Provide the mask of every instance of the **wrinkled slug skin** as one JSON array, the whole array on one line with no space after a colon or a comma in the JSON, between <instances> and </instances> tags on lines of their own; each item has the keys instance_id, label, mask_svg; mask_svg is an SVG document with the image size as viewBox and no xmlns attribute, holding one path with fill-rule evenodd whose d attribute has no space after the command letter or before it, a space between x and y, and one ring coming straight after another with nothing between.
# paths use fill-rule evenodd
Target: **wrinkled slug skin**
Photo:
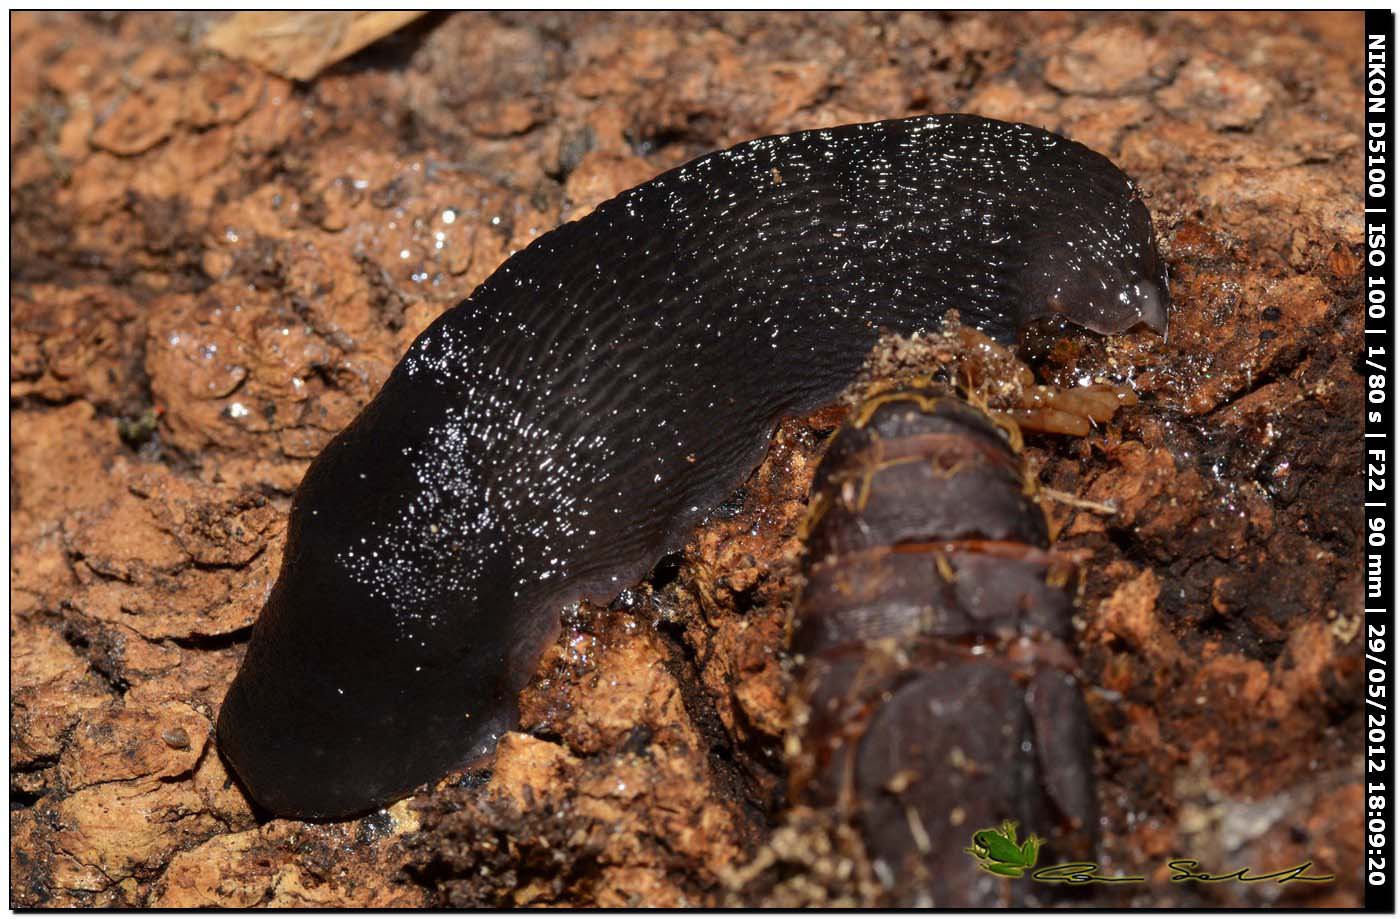
<instances>
[{"instance_id":1,"label":"wrinkled slug skin","mask_svg":"<svg viewBox=\"0 0 1400 919\"><path fill-rule=\"evenodd\" d=\"M955 115L912 118L759 139L701 158L620 195L512 256L466 300L440 317L416 340L377 396L313 463L294 497L283 566L219 716L218 743L246 788L263 807L286 817L346 817L392 800L494 745L515 720L514 700L557 631L559 607L582 598L606 601L683 543L696 523L753 470L777 418L828 404L853 379L881 328L907 332L935 323L948 308L1005 342L1030 318L1056 312L1099 332L1166 325L1167 288L1148 213L1129 180L1109 161L1079 144L1031 127Z\"/></svg>"}]
</instances>

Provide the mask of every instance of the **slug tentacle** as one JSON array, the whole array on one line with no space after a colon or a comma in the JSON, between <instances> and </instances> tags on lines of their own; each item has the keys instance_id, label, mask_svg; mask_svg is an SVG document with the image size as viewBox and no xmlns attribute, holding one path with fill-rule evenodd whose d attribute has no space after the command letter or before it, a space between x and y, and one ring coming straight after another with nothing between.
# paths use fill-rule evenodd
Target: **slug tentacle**
<instances>
[{"instance_id":1,"label":"slug tentacle","mask_svg":"<svg viewBox=\"0 0 1400 919\"><path fill-rule=\"evenodd\" d=\"M414 343L375 399L311 466L294 500L284 566L218 719L220 746L255 800L281 815L342 817L390 801L491 745L514 720L514 698L558 628L558 608L582 598L608 600L685 541L693 526L752 471L778 418L828 404L855 377L881 328L908 333L931 326L949 309L1004 343L1057 296L1061 313L1094 328L1123 328L1157 315L1145 307L1165 302L1165 277L1145 208L1127 178L1105 158L1070 140L1027 126L951 114L850 126L754 140L676 168L543 236L508 260L463 303L439 317ZM1151 290L1158 300L1102 299L1101 291Z\"/></svg>"}]
</instances>

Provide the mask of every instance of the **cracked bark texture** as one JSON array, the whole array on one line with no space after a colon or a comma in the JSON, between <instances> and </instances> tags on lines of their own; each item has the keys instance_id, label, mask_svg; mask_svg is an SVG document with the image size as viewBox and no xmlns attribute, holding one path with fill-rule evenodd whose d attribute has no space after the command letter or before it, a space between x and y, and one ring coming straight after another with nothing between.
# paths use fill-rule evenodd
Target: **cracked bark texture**
<instances>
[{"instance_id":1,"label":"cracked bark texture","mask_svg":"<svg viewBox=\"0 0 1400 919\"><path fill-rule=\"evenodd\" d=\"M1148 873L1152 884L1082 893L1085 904L1151 906L1358 905L1361 867L1360 408L1361 285L1359 15L1199 14L432 14L305 83L293 83L201 48L219 14L16 14L12 21L11 905L18 906L245 906L854 904L880 902L856 840L812 813L784 811L782 741L788 726L785 626L807 485L831 417L785 424L762 467L680 555L609 609L576 609L522 700L522 730L507 737L494 763L357 822L312 825L255 815L219 760L209 729L276 568L289 497L311 457L367 401L414 335L539 233L690 157L762 134L926 112L962 111L1041 124L1106 153L1145 188L1170 266L1176 307L1169 340L1046 329L1025 351L1042 383L1131 382L1142 402L1081 440L1032 438L1028 450L1044 487L1118 509L1112 517L1064 502L1048 507L1062 546L1093 552L1078 644L1095 728L1105 871ZM1332 885L1169 885L1164 861L1186 855L1225 869L1312 862Z\"/></svg>"}]
</instances>

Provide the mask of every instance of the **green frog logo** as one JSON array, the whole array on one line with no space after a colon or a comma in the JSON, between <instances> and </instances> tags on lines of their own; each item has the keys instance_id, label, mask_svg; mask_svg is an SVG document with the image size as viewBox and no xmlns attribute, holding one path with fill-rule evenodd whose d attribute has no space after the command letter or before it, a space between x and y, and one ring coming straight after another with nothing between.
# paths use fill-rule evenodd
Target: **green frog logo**
<instances>
[{"instance_id":1,"label":"green frog logo","mask_svg":"<svg viewBox=\"0 0 1400 919\"><path fill-rule=\"evenodd\" d=\"M964 850L978 860L978 867L994 875L1011 878L1018 878L1036 865L1042 840L1032 833L1022 845L1017 842L1017 822L1006 819L1000 827L984 829L973 834L971 847Z\"/></svg>"}]
</instances>

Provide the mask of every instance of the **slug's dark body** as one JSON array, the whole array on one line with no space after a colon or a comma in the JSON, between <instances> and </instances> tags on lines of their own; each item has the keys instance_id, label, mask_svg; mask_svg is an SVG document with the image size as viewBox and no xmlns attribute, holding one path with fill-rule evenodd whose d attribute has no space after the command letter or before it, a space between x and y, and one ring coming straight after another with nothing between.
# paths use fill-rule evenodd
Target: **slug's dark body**
<instances>
[{"instance_id":1,"label":"slug's dark body","mask_svg":"<svg viewBox=\"0 0 1400 919\"><path fill-rule=\"evenodd\" d=\"M1048 552L1045 517L1030 495L1012 446L988 416L964 402L923 391L903 391L874 398L836 435L817 471L793 650L805 657L799 690L804 704L792 772L794 797L834 809L859 828L871 860L899 906L967 907L1004 905L1024 892L979 869L965 850L973 833L1015 819L1027 832L1049 836L1055 854L1081 858L1091 855L1097 812L1092 770L1092 734L1067 650L1079 574L1073 560Z\"/></svg>"},{"instance_id":2,"label":"slug's dark body","mask_svg":"<svg viewBox=\"0 0 1400 919\"><path fill-rule=\"evenodd\" d=\"M763 138L702 158L621 195L535 241L421 335L364 412L314 461L294 499L282 571L219 716L220 745L254 798L276 813L299 816L344 816L389 801L491 746L514 719L514 700L558 626L559 607L584 598L608 600L682 543L698 520L732 491L759 459L776 418L829 403L853 378L881 327L907 332L932 324L949 308L1004 341L1032 317L1057 312L1102 332L1165 323L1166 283L1147 212L1128 180L1105 157L1042 130L965 116L936 116Z\"/></svg>"}]
</instances>

